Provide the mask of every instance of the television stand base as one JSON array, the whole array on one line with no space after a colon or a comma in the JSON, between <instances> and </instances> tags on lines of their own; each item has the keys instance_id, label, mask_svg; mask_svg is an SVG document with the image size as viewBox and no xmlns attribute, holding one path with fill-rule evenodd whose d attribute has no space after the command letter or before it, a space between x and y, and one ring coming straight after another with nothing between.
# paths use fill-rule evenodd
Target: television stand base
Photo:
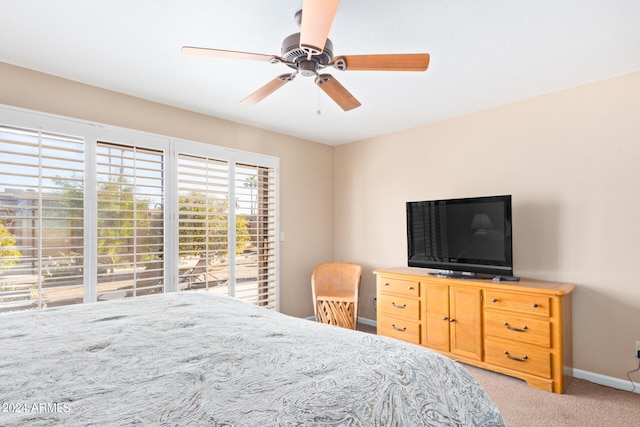
<instances>
[{"instance_id":1,"label":"television stand base","mask_svg":"<svg viewBox=\"0 0 640 427\"><path fill-rule=\"evenodd\" d=\"M445 278L467 280L491 280L497 283L503 281L512 282L519 281L519 277L511 276L496 275L481 273L462 272L454 271L439 271L437 272L430 272L429 274L436 277Z\"/></svg>"},{"instance_id":2,"label":"television stand base","mask_svg":"<svg viewBox=\"0 0 640 427\"><path fill-rule=\"evenodd\" d=\"M505 276L497 275L492 278L493 281L496 282L504 281L511 282L519 281L520 279L519 277L511 276Z\"/></svg>"}]
</instances>

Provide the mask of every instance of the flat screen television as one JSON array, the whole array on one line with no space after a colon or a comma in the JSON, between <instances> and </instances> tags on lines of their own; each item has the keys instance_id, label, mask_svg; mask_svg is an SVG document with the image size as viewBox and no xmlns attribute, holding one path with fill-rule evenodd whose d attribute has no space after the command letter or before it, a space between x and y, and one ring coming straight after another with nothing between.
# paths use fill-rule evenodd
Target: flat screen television
<instances>
[{"instance_id":1,"label":"flat screen television","mask_svg":"<svg viewBox=\"0 0 640 427\"><path fill-rule=\"evenodd\" d=\"M513 275L512 238L512 208L510 195L406 202L407 226L408 266L436 269L435 275L465 278L493 278L497 276L506 280L517 280Z\"/></svg>"}]
</instances>

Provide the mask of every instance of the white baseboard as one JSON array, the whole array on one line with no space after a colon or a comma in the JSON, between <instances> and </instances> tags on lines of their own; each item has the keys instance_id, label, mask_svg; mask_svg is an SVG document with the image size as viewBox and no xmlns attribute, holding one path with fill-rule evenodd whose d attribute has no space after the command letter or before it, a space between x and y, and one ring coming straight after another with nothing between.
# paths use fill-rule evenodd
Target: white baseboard
<instances>
[{"instance_id":1,"label":"white baseboard","mask_svg":"<svg viewBox=\"0 0 640 427\"><path fill-rule=\"evenodd\" d=\"M370 326L378 328L377 327L377 321L360 317L358 317L358 323L364 324Z\"/></svg>"},{"instance_id":2,"label":"white baseboard","mask_svg":"<svg viewBox=\"0 0 640 427\"><path fill-rule=\"evenodd\" d=\"M597 384L614 388L625 391L631 391L635 385L634 393L640 394L640 383L632 382L631 381L603 375L574 368L573 373L574 378L582 379Z\"/></svg>"}]
</instances>

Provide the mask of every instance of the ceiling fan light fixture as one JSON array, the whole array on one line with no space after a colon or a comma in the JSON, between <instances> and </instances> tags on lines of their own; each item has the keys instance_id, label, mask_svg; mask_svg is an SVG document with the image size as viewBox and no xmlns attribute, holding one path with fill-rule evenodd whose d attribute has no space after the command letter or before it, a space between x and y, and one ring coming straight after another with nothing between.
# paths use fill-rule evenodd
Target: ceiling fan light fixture
<instances>
[{"instance_id":1,"label":"ceiling fan light fixture","mask_svg":"<svg viewBox=\"0 0 640 427\"><path fill-rule=\"evenodd\" d=\"M303 10L301 22L300 48L310 55L319 55L323 50L338 6L339 0L304 0L303 5Z\"/></svg>"}]
</instances>

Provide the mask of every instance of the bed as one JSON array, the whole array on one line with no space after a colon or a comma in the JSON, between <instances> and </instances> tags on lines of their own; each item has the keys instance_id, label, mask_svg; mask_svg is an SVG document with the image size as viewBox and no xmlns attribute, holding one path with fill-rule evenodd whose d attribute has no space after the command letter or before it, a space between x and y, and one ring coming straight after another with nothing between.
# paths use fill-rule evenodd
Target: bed
<instances>
[{"instance_id":1,"label":"bed","mask_svg":"<svg viewBox=\"0 0 640 427\"><path fill-rule=\"evenodd\" d=\"M430 350L395 340L291 317L226 296L208 292L178 292L103 302L0 315L0 426L94 425L333 426L503 426L504 422L499 412L480 386L461 365Z\"/></svg>"}]
</instances>

